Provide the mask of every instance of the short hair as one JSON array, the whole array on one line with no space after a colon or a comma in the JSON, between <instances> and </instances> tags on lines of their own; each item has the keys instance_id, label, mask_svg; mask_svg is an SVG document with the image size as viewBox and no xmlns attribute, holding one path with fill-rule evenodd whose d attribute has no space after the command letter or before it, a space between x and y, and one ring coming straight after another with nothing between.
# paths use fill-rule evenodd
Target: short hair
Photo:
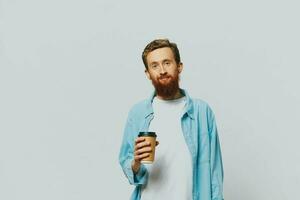
<instances>
[{"instance_id":1,"label":"short hair","mask_svg":"<svg viewBox=\"0 0 300 200\"><path fill-rule=\"evenodd\" d=\"M147 59L147 55L151 52L157 49L167 47L171 48L172 51L176 62L178 65L181 61L180 58L180 54L176 44L171 42L167 39L155 39L146 46L142 54L142 59L146 69L148 69Z\"/></svg>"}]
</instances>

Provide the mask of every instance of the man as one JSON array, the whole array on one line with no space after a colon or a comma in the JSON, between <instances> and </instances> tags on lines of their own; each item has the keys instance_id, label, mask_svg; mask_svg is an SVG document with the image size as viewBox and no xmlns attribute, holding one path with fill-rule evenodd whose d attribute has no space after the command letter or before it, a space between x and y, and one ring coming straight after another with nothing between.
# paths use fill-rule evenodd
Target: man
<instances>
[{"instance_id":1,"label":"man","mask_svg":"<svg viewBox=\"0 0 300 200\"><path fill-rule=\"evenodd\" d=\"M120 151L119 158L120 164L124 172L130 183L136 186L130 199L134 200L223 200L223 170L221 153L216 124L214 115L207 103L199 99L194 99L189 96L186 90L179 88L179 76L183 68L183 64L180 59L179 51L175 43L170 43L168 39L157 39L148 44L143 51L142 57L145 67L146 76L151 80L155 90L149 98L134 105L129 112L124 132L123 140ZM157 143L155 159L153 164L142 164L141 160L149 156L149 152L151 151L150 144L137 136L140 131L155 131L157 135Z\"/></svg>"}]
</instances>

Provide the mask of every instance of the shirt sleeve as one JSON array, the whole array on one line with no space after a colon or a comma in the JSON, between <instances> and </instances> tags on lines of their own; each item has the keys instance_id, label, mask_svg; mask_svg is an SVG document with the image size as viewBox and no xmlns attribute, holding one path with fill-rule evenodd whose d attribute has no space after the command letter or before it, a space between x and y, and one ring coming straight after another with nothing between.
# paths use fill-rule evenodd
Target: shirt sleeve
<instances>
[{"instance_id":1,"label":"shirt sleeve","mask_svg":"<svg viewBox=\"0 0 300 200\"><path fill-rule=\"evenodd\" d=\"M211 149L210 156L210 166L211 178L212 200L224 200L223 195L223 179L224 175L223 168L221 150L218 134L218 132L215 118L214 113L209 108L209 122L210 144Z\"/></svg>"},{"instance_id":2,"label":"shirt sleeve","mask_svg":"<svg viewBox=\"0 0 300 200\"><path fill-rule=\"evenodd\" d=\"M123 135L123 138L120 150L119 157L119 162L124 173L128 180L130 184L135 185L141 185L145 184L148 177L148 175L146 167L142 164L141 165L139 170L135 175L134 173L131 166L133 159L134 142L135 138L133 133L138 131L137 127L134 123L131 117L131 114L129 113L126 123Z\"/></svg>"}]
</instances>

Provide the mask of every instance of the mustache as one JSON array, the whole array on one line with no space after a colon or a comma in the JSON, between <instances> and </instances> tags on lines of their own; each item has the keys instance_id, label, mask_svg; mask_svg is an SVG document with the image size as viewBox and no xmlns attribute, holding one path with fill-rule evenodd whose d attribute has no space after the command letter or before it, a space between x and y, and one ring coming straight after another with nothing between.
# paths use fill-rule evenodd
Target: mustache
<instances>
[{"instance_id":1,"label":"mustache","mask_svg":"<svg viewBox=\"0 0 300 200\"><path fill-rule=\"evenodd\" d=\"M160 76L158 79L171 78L173 77L169 75L162 75L164 76Z\"/></svg>"}]
</instances>

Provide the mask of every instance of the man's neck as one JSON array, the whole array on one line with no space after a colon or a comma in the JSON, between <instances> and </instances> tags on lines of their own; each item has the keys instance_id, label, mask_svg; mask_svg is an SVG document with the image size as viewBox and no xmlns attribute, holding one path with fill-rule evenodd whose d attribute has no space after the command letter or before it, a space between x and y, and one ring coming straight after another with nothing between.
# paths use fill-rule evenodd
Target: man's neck
<instances>
[{"instance_id":1,"label":"man's neck","mask_svg":"<svg viewBox=\"0 0 300 200\"><path fill-rule=\"evenodd\" d=\"M175 95L168 97L164 97L157 95L155 96L159 99L164 100L172 100L180 98L183 96L185 96L180 92L179 88L176 93L175 94Z\"/></svg>"}]
</instances>

